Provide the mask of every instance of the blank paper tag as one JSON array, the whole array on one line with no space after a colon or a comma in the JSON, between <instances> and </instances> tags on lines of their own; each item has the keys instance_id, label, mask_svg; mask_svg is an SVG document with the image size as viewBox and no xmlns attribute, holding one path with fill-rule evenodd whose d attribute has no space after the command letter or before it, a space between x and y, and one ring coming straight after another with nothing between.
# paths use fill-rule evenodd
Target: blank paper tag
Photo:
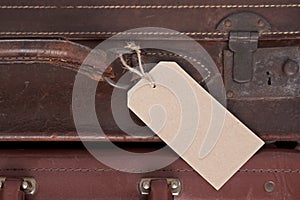
<instances>
[{"instance_id":1,"label":"blank paper tag","mask_svg":"<svg viewBox=\"0 0 300 200\"><path fill-rule=\"evenodd\" d=\"M154 89L147 80L142 79L128 91L128 106L138 117L195 170L211 184L217 190L221 188L239 169L239 168L265 143L220 104L182 69L176 62L159 62L149 73L156 85Z\"/></svg>"}]
</instances>

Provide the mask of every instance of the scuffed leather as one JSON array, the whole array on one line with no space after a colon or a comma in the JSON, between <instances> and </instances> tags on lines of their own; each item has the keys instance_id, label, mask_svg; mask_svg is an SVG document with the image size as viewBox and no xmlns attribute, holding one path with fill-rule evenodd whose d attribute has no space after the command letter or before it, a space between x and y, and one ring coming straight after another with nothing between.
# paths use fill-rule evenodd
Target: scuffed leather
<instances>
[{"instance_id":1,"label":"scuffed leather","mask_svg":"<svg viewBox=\"0 0 300 200\"><path fill-rule=\"evenodd\" d=\"M293 150L280 150L272 149L260 151L243 166L218 192L210 185L198 174L187 165L183 160L179 159L170 165L164 168L153 172L143 173L127 173L118 171L103 164L90 155L86 150L80 149L48 149L6 150L2 149L0 152L0 168L2 176L11 177L34 177L39 187L37 192L32 196L27 196L31 200L80 200L84 199L103 200L144 200L149 197L141 195L138 189L138 183L143 178L177 178L181 181L183 190L180 195L174 198L178 200L205 199L217 199L222 200L226 199L245 200L259 199L270 200L293 200L300 199L300 155L299 151ZM269 181L275 182L275 190L269 193L264 190L264 184ZM111 150L99 148L103 155ZM128 150L138 152L138 149L126 149ZM162 155L162 160L165 156L167 157L171 155ZM117 162L119 158L115 158Z\"/></svg>"},{"instance_id":2,"label":"scuffed leather","mask_svg":"<svg viewBox=\"0 0 300 200\"><path fill-rule=\"evenodd\" d=\"M103 81L99 82L95 98L95 108L101 127L107 135L107 138L95 133L91 127L89 132L82 134L82 138L79 138L74 125L72 109L72 93L77 71L85 57L94 45L99 44L100 41L79 41L73 42L57 40L30 40L0 40L0 47L0 93L0 137L2 141L80 141L80 139L95 141L104 141L108 138L112 141L120 142L161 141L158 137L149 134L135 133L134 137L122 132L115 121L111 109L111 95L114 88ZM227 108L247 126L265 141L283 140L288 141L300 141L300 124L296 122L300 120L299 106L300 98L278 98L266 99L230 98L227 103ZM205 84L201 82L204 78L193 67L188 61L179 56L159 50L149 50L142 50L142 59L144 63L157 63L161 61L175 61L205 88ZM222 51L228 43L220 42L205 42L201 43L215 61L220 71L223 72L222 59ZM118 59L117 60L107 67L106 74L116 81L125 73ZM89 60L92 66L102 60L105 60L105 55L96 56ZM136 65L136 55L125 55L128 64ZM122 91L119 97L120 101L128 99L126 91ZM138 124L143 124L137 117L132 115L133 121ZM118 110L128 109L126 104L117 104L122 107ZM86 84L94 82L91 78L87 78ZM210 78L215 74L212 71ZM212 81L209 77L206 81Z\"/></svg>"},{"instance_id":3,"label":"scuffed leather","mask_svg":"<svg viewBox=\"0 0 300 200\"><path fill-rule=\"evenodd\" d=\"M179 2L155 0L148 2L143 2L135 0L126 0L121 2L108 0L102 1L79 1L74 0L52 1L33 1L35 0L21 2L16 0L12 1L5 0L0 2L0 18L10 20L1 20L0 25L0 35L7 37L55 37L78 38L106 38L116 33L130 29L140 27L159 27L168 28L183 32L191 32L192 37L204 39L208 37L217 38L224 38L224 35L212 34L216 32L216 26L218 22L232 12L251 11L264 16L272 25L272 31L278 31L282 32L291 31L300 31L300 26L297 20L292 19L299 19L299 7L290 7L296 4L294 0L282 1L242 1L224 0L220 1L214 0L197 1L183 0Z\"/></svg>"}]
</instances>

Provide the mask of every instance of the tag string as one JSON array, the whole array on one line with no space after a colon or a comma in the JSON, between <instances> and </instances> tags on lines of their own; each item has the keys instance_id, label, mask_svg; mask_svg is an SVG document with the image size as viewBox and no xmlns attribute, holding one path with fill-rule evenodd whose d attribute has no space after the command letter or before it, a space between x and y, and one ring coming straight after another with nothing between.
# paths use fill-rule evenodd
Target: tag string
<instances>
[{"instance_id":1,"label":"tag string","mask_svg":"<svg viewBox=\"0 0 300 200\"><path fill-rule=\"evenodd\" d=\"M123 54L119 54L119 57L122 64L124 68L133 73L137 75L142 79L144 79L147 81L148 81L152 88L155 88L156 86L154 81L150 74L145 72L142 65L141 52L140 47L134 43L132 42L128 43L127 42L127 46L125 46L125 48L133 50L137 54L138 62L138 69L132 67L127 64L123 56ZM121 89L127 89L130 87L126 85L119 85L115 84L112 80L106 77L103 78L112 86Z\"/></svg>"}]
</instances>

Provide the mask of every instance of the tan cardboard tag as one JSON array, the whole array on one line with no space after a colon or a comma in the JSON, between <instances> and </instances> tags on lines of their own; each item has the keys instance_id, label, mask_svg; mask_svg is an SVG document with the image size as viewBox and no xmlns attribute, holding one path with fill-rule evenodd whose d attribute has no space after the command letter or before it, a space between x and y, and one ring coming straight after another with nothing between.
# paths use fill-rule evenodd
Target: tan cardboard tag
<instances>
[{"instance_id":1,"label":"tan cardboard tag","mask_svg":"<svg viewBox=\"0 0 300 200\"><path fill-rule=\"evenodd\" d=\"M146 79L142 79L128 91L128 107L152 130L167 144L216 189L220 189L238 170L265 142L260 139L225 108L220 104L175 62L160 62L148 73L155 82L155 87L153 88ZM219 120L211 120L216 118Z\"/></svg>"}]
</instances>

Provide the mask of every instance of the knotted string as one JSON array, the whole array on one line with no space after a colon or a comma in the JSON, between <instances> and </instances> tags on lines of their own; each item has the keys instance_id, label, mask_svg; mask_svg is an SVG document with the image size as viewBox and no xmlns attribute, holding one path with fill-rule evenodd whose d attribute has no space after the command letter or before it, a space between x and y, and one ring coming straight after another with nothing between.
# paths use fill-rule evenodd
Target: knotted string
<instances>
[{"instance_id":1,"label":"knotted string","mask_svg":"<svg viewBox=\"0 0 300 200\"><path fill-rule=\"evenodd\" d=\"M119 54L119 57L121 62L124 67L124 68L137 75L142 79L144 79L148 81L152 88L155 88L156 86L154 81L150 74L145 72L142 65L141 53L140 46L136 45L134 42L130 42L124 47L126 48L135 51L135 52L137 55L138 60L138 64L139 70L132 67L127 64L122 54ZM109 79L105 79L108 83L114 87L122 89L126 89L129 88L123 85L121 86L114 83L113 82L113 81Z\"/></svg>"}]
</instances>

